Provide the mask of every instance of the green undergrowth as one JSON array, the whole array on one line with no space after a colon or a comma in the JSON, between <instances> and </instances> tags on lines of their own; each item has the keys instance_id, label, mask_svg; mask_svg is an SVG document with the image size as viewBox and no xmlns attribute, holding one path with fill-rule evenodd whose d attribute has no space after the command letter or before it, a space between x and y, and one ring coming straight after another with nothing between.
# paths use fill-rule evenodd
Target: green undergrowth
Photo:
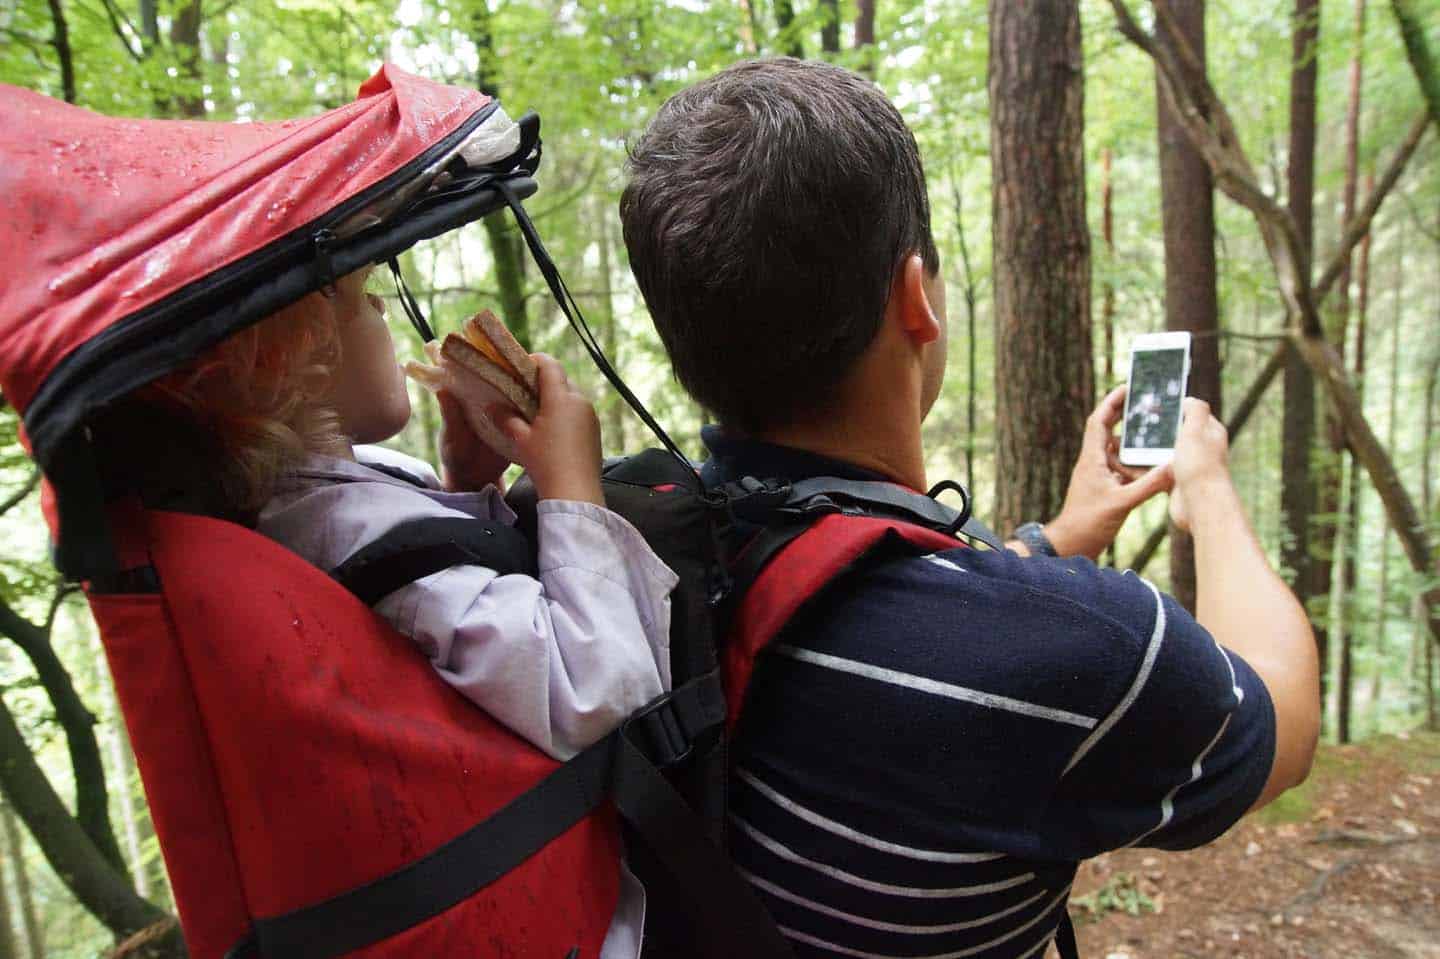
<instances>
[{"instance_id":1,"label":"green undergrowth","mask_svg":"<svg viewBox=\"0 0 1440 959\"><path fill-rule=\"evenodd\" d=\"M1310 776L1305 783L1287 792L1256 814L1257 820L1267 826L1308 821L1316 811L1318 799L1329 786L1341 782L1358 782L1380 762L1393 762L1409 772L1427 775L1440 773L1440 733L1413 731L1405 734L1379 736L1348 746L1322 744L1317 752Z\"/></svg>"}]
</instances>

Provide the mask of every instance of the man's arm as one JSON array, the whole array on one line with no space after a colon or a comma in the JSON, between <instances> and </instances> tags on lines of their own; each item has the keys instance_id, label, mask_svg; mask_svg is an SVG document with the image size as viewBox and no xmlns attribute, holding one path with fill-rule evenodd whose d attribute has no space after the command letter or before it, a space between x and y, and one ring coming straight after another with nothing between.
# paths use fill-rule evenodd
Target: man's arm
<instances>
[{"instance_id":1,"label":"man's arm","mask_svg":"<svg viewBox=\"0 0 1440 959\"><path fill-rule=\"evenodd\" d=\"M1244 658L1261 678L1271 696L1276 716L1276 749L1270 775L1254 808L1260 808L1307 777L1313 756L1320 725L1318 660L1313 631L1301 605L1270 565L1248 523L1227 469L1228 436L1205 402L1188 398L1174 462L1175 489L1171 499L1171 518L1194 537L1197 587L1197 619L1223 646Z\"/></svg>"}]
</instances>

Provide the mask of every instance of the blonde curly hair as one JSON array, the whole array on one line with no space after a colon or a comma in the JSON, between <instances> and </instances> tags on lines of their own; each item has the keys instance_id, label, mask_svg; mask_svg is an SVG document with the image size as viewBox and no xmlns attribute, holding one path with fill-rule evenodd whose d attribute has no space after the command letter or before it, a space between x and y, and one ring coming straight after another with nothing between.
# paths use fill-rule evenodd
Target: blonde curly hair
<instances>
[{"instance_id":1,"label":"blonde curly hair","mask_svg":"<svg viewBox=\"0 0 1440 959\"><path fill-rule=\"evenodd\" d=\"M217 344L193 362L141 389L135 399L178 414L219 450L212 480L225 504L241 513L253 513L269 500L280 477L309 453L338 454L349 448L338 414L326 401L342 357L337 316L312 294Z\"/></svg>"}]
</instances>

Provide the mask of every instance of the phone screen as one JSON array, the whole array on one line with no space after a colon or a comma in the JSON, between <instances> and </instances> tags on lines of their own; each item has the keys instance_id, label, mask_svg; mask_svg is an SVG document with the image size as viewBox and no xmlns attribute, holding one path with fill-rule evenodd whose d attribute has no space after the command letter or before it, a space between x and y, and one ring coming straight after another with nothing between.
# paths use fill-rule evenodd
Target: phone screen
<instances>
[{"instance_id":1,"label":"phone screen","mask_svg":"<svg viewBox=\"0 0 1440 959\"><path fill-rule=\"evenodd\" d=\"M1186 349L1136 350L1132 356L1132 367L1122 441L1122 447L1136 449L1173 449L1177 438L1184 392Z\"/></svg>"}]
</instances>

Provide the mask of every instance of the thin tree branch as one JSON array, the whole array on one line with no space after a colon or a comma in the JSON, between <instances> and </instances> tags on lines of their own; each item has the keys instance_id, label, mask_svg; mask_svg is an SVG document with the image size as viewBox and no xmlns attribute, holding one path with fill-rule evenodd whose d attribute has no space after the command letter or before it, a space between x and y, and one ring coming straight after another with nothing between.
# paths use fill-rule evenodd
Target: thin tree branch
<instances>
[{"instance_id":1,"label":"thin tree branch","mask_svg":"<svg viewBox=\"0 0 1440 959\"><path fill-rule=\"evenodd\" d=\"M1429 115L1421 112L1412 123L1409 133L1364 204L1348 225L1326 269L1314 286L1313 297L1317 307L1322 304L1332 287L1345 270L1351 254L1368 233L1373 219L1381 205L1397 182L1404 169L1416 151L1429 126Z\"/></svg>"},{"instance_id":2,"label":"thin tree branch","mask_svg":"<svg viewBox=\"0 0 1440 959\"><path fill-rule=\"evenodd\" d=\"M166 919L166 914L134 892L123 869L117 869L99 850L88 835L72 817L31 752L7 705L0 697L0 787L54 869L81 904L117 935L125 936Z\"/></svg>"},{"instance_id":3,"label":"thin tree branch","mask_svg":"<svg viewBox=\"0 0 1440 959\"><path fill-rule=\"evenodd\" d=\"M115 7L113 0L100 0L114 33L129 56L137 63L143 62L146 58L147 53L142 46L141 51L137 51L131 46L131 42L125 31L127 26L133 35L140 35L121 10Z\"/></svg>"},{"instance_id":4,"label":"thin tree branch","mask_svg":"<svg viewBox=\"0 0 1440 959\"><path fill-rule=\"evenodd\" d=\"M1440 130L1440 74L1437 70L1427 42L1424 28L1415 10L1414 0L1392 0L1391 7L1404 41L1408 57L1426 102L1430 117Z\"/></svg>"},{"instance_id":5,"label":"thin tree branch","mask_svg":"<svg viewBox=\"0 0 1440 959\"><path fill-rule=\"evenodd\" d=\"M53 26L53 34L51 42L59 61L64 101L74 105L77 101L76 84L73 57L69 39L69 29L62 5L62 0L48 0Z\"/></svg>"},{"instance_id":6,"label":"thin tree branch","mask_svg":"<svg viewBox=\"0 0 1440 959\"><path fill-rule=\"evenodd\" d=\"M51 702L57 719L65 733L76 786L76 819L97 849L112 864L124 872L124 861L110 821L106 775L95 731L96 718L80 697L68 672L53 649L48 627L37 626L21 616L5 603L0 602L0 634L9 638L26 654ZM63 585L52 600L50 619L69 590Z\"/></svg>"},{"instance_id":7,"label":"thin tree branch","mask_svg":"<svg viewBox=\"0 0 1440 959\"><path fill-rule=\"evenodd\" d=\"M27 498L39 484L41 474L37 467L31 473L21 488L0 504L0 516L4 515L14 508Z\"/></svg>"}]
</instances>

